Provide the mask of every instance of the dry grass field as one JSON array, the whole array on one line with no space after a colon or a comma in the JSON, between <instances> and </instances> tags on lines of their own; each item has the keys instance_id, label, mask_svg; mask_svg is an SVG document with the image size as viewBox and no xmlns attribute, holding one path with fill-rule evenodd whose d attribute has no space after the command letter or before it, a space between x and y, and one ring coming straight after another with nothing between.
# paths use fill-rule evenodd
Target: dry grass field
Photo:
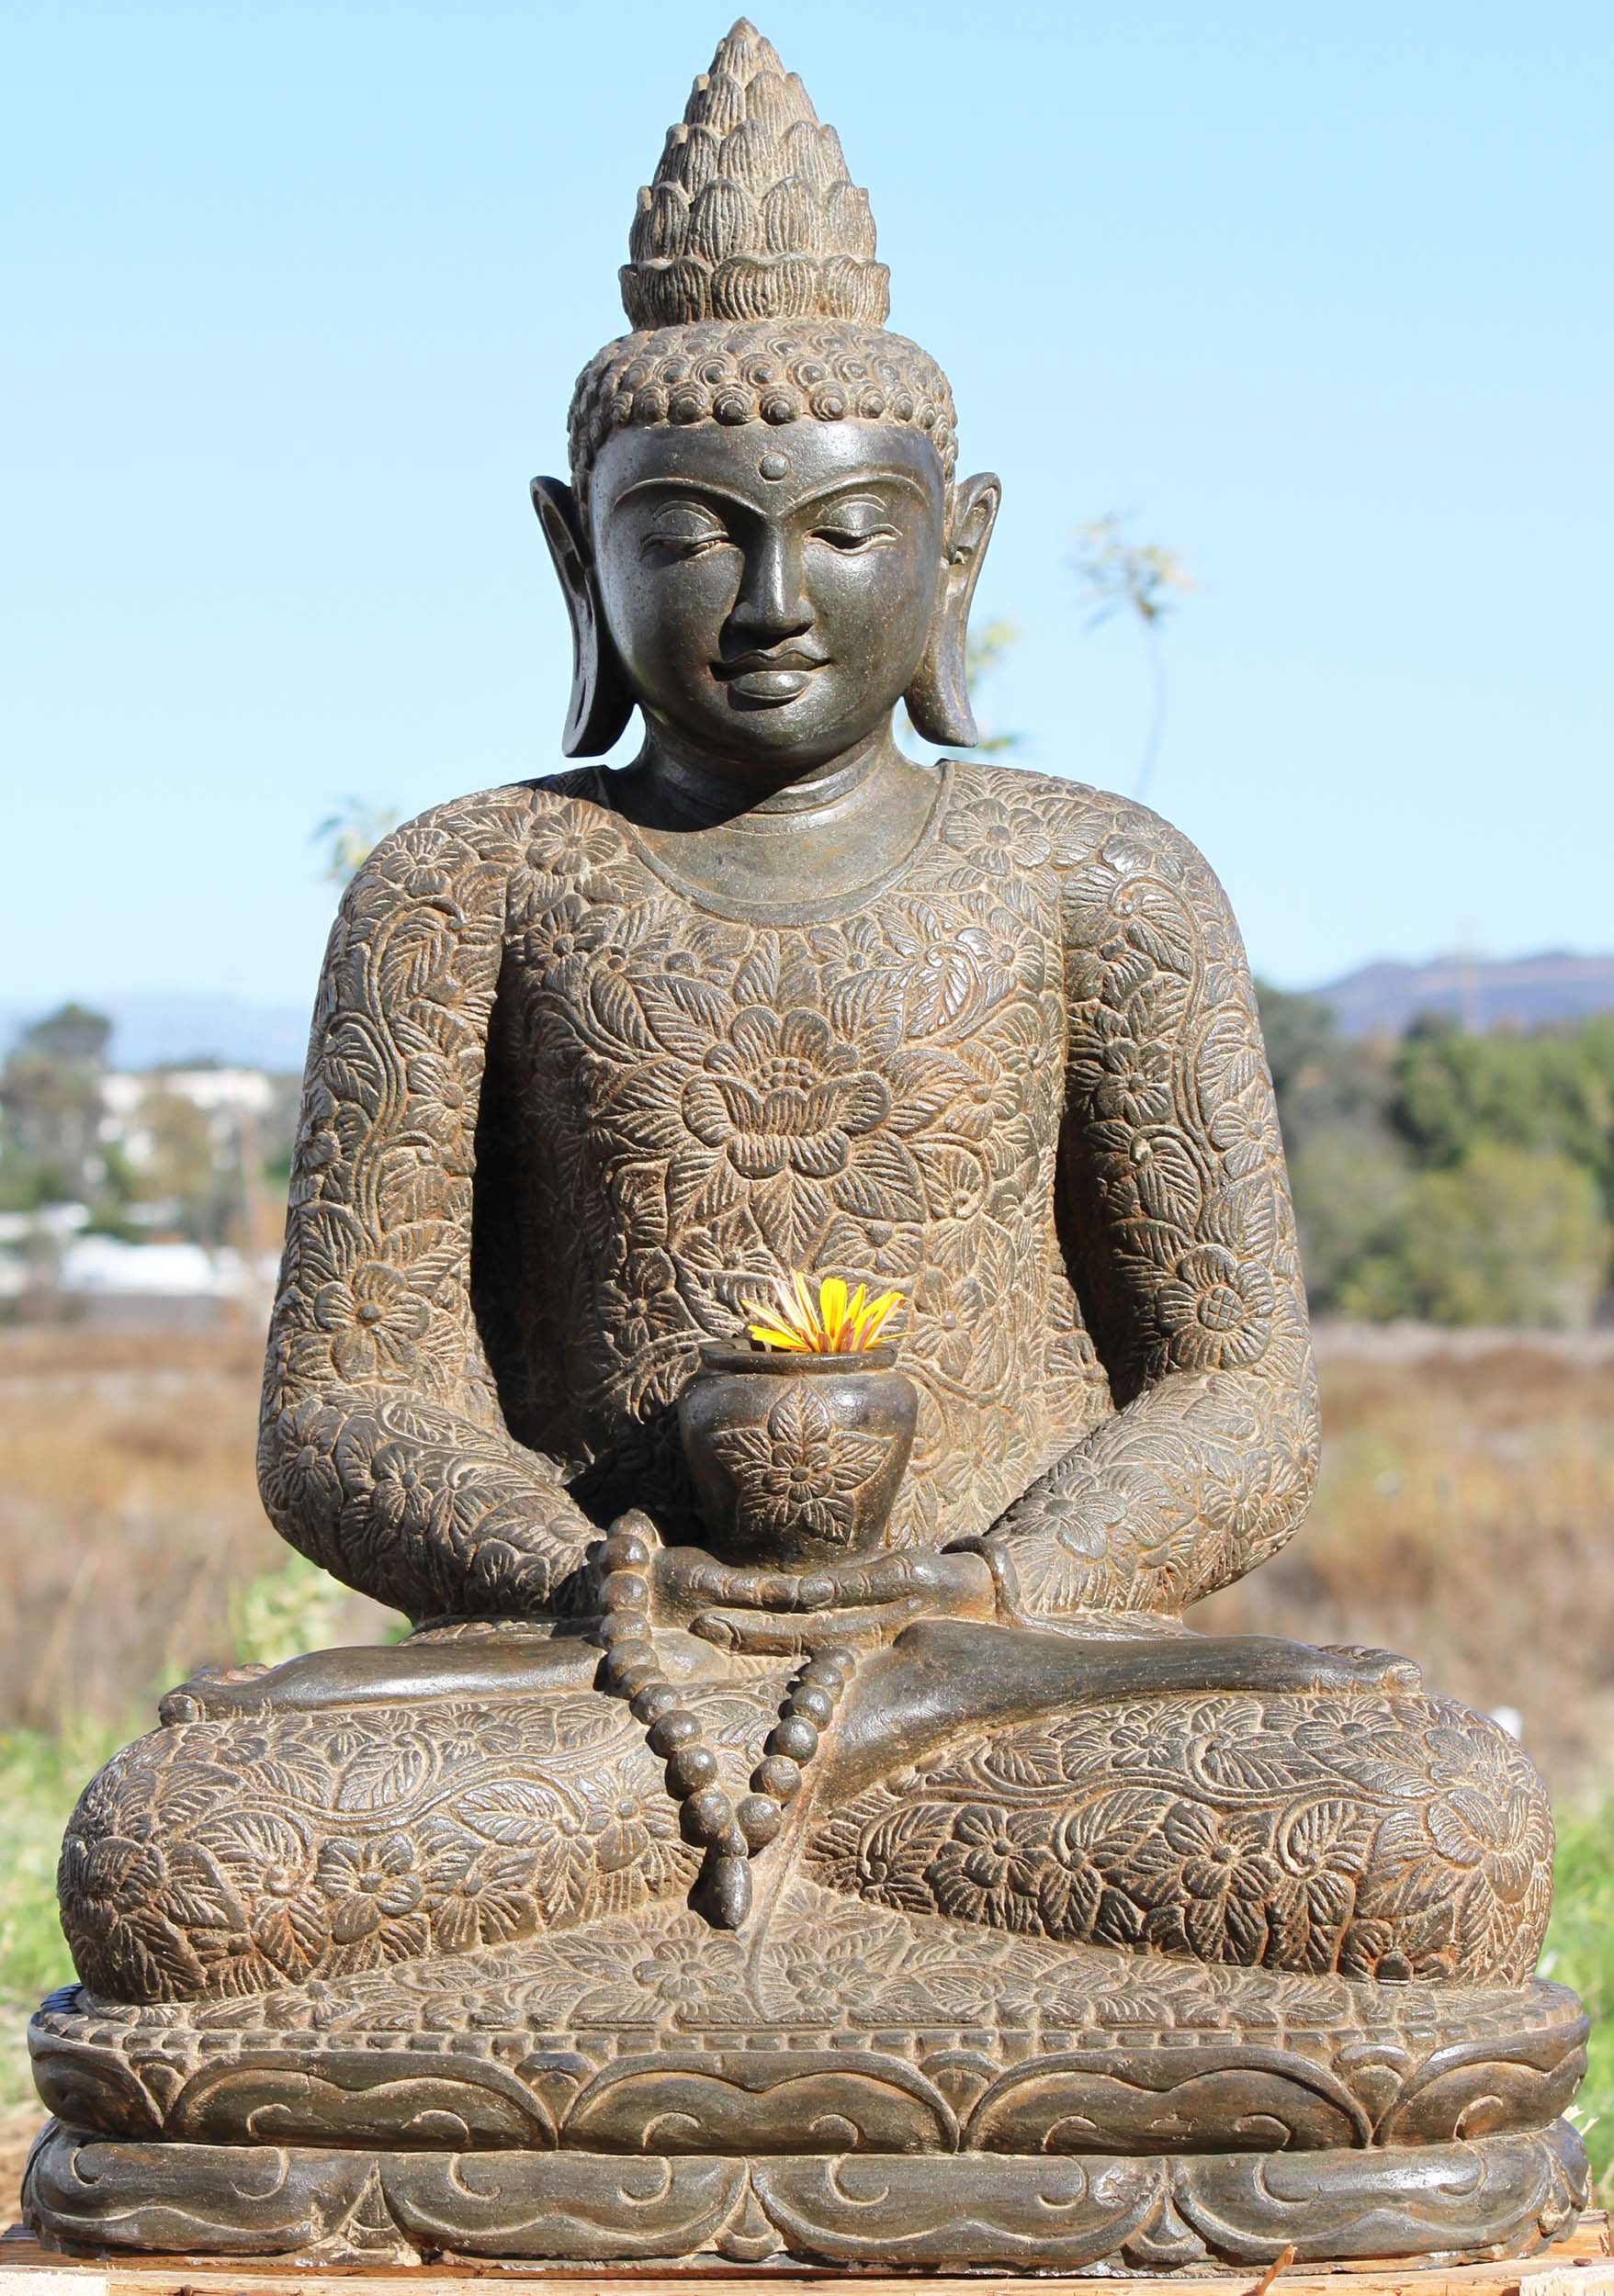
<instances>
[{"instance_id":1,"label":"dry grass field","mask_svg":"<svg viewBox=\"0 0 1614 2296\"><path fill-rule=\"evenodd\" d=\"M263 1362L260 1333L88 1332L67 1327L0 1331L0 1723L55 1732L84 1718L119 1723L151 1715L156 1692L199 1662L232 1655L231 1606L247 1582L284 1563L287 1551L262 1514L254 1479L257 1387ZM355 1598L347 1638L371 1639L385 1615Z\"/></svg>"},{"instance_id":2,"label":"dry grass field","mask_svg":"<svg viewBox=\"0 0 1614 2296\"><path fill-rule=\"evenodd\" d=\"M0 1332L0 2183L9 2188L33 2114L15 2048L26 2000L69 1974L50 1905L53 1848L76 1784L119 1737L151 1725L155 1692L201 1660L231 1656L241 1632L243 1594L287 1559L259 1511L252 1472L260 1354L257 1332L102 1334L60 1329ZM1614 1777L1614 1345L1603 1340L1439 1341L1409 1334L1327 1334L1324 1351L1326 1460L1313 1519L1284 1556L1196 1613L1198 1626L1387 1644L1420 1659L1431 1682L1484 1708L1513 1707L1562 1806L1573 1813ZM1614 2015L1614 1862L1599 1820L1570 1818L1560 1967ZM342 1639L377 1639L389 1615L356 1598L324 1624ZM1597 2075L1614 2104L1614 2065Z\"/></svg>"},{"instance_id":3,"label":"dry grass field","mask_svg":"<svg viewBox=\"0 0 1614 2296\"><path fill-rule=\"evenodd\" d=\"M1312 1514L1291 1546L1254 1576L1205 1603L1192 1616L1201 1629L1283 1634L1313 1641L1381 1643L1418 1660L1431 1685L1487 1711L1508 1706L1521 1716L1523 1738L1561 1804L1614 1783L1614 1354L1609 1334L1439 1334L1388 1330L1323 1332L1320 1341L1325 1435L1324 1467Z\"/></svg>"}]
</instances>

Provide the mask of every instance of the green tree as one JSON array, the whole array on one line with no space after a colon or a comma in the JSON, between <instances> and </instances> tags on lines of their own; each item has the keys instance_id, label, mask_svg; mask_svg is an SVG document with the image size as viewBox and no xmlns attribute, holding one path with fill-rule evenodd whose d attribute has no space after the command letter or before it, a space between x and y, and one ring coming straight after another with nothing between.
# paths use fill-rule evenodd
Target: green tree
<instances>
[{"instance_id":1,"label":"green tree","mask_svg":"<svg viewBox=\"0 0 1614 2296\"><path fill-rule=\"evenodd\" d=\"M1410 1310L1402 1258L1404 1222L1415 1178L1405 1152L1383 1127L1341 1121L1309 1132L1289 1164L1308 1297L1314 1310L1331 1310L1379 1321Z\"/></svg>"},{"instance_id":2,"label":"green tree","mask_svg":"<svg viewBox=\"0 0 1614 2296\"><path fill-rule=\"evenodd\" d=\"M4 1119L4 1147L0 1187L10 1203L25 1207L54 1201L88 1200L100 1186L103 1169L100 1144L106 1055L112 1030L110 1019L83 1006L70 1002L26 1029L0 1067L0 1114Z\"/></svg>"},{"instance_id":3,"label":"green tree","mask_svg":"<svg viewBox=\"0 0 1614 2296\"><path fill-rule=\"evenodd\" d=\"M144 1137L144 1154L134 1172L134 1194L139 1200L164 1208L175 1227L190 1241L212 1247L225 1242L238 1220L242 1186L239 1160L226 1149L221 1153L208 1114L188 1097L169 1088L159 1075L143 1092L134 1122Z\"/></svg>"},{"instance_id":4,"label":"green tree","mask_svg":"<svg viewBox=\"0 0 1614 2296\"><path fill-rule=\"evenodd\" d=\"M1577 1029L1480 1034L1467 1032L1445 1017L1428 1017L1415 1022L1395 1054L1392 1120L1419 1163L1438 1169L1456 1166L1477 1142L1494 1141L1530 1151L1563 1156L1595 1175L1608 1201L1614 1200L1614 1017L1604 1016Z\"/></svg>"},{"instance_id":5,"label":"green tree","mask_svg":"<svg viewBox=\"0 0 1614 2296\"><path fill-rule=\"evenodd\" d=\"M1323 997L1279 990L1259 980L1256 985L1262 1030L1286 1148L1295 1155L1314 1135L1344 1125L1358 1133L1390 1139L1389 1115L1394 1088L1393 1074L1383 1047L1370 1041L1341 1037L1333 1007Z\"/></svg>"},{"instance_id":6,"label":"green tree","mask_svg":"<svg viewBox=\"0 0 1614 2296\"><path fill-rule=\"evenodd\" d=\"M1454 1166L1420 1173L1411 1184L1401 1221L1398 1251L1406 1311L1440 1323L1577 1328L1586 1325L1608 1278L1610 1232L1596 1183L1586 1169L1561 1155L1486 1141L1473 1147Z\"/></svg>"}]
</instances>

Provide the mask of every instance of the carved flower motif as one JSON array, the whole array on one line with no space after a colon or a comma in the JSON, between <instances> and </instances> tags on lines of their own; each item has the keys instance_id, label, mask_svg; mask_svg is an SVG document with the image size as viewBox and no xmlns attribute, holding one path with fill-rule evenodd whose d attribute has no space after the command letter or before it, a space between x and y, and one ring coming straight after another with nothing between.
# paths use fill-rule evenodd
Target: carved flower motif
<instances>
[{"instance_id":1,"label":"carved flower motif","mask_svg":"<svg viewBox=\"0 0 1614 2296\"><path fill-rule=\"evenodd\" d=\"M334 1098L322 1077L313 1077L305 1094L293 1154L293 1176L290 1200L294 1206L308 1200L342 1162L343 1145L337 1128L338 1113Z\"/></svg>"},{"instance_id":2,"label":"carved flower motif","mask_svg":"<svg viewBox=\"0 0 1614 2296\"><path fill-rule=\"evenodd\" d=\"M679 1271L671 1255L659 1247L633 1253L628 1259L619 1285L620 1308L613 1320L618 1348L634 1358L648 1356L665 1341L687 1341L693 1320L679 1287Z\"/></svg>"},{"instance_id":3,"label":"carved flower motif","mask_svg":"<svg viewBox=\"0 0 1614 2296\"><path fill-rule=\"evenodd\" d=\"M1134 1030L1124 1015L1101 1004L1090 1011L1073 1041L1068 1066L1071 1091L1085 1100L1096 1117L1133 1127L1157 1126L1169 1122L1173 1112L1170 1047L1167 1043Z\"/></svg>"},{"instance_id":4,"label":"carved flower motif","mask_svg":"<svg viewBox=\"0 0 1614 2296\"><path fill-rule=\"evenodd\" d=\"M1198 936L1192 915L1180 891L1181 864L1154 842L1116 836L1107 839L1102 856L1076 871L1067 882L1066 912L1076 945L1101 951L1113 962L1123 950L1134 951L1165 971L1187 974L1192 970Z\"/></svg>"},{"instance_id":5,"label":"carved flower motif","mask_svg":"<svg viewBox=\"0 0 1614 2296\"><path fill-rule=\"evenodd\" d=\"M913 898L892 909L885 922L894 954L889 978L900 996L906 1037L927 1037L947 1029L963 1034L964 1023L986 1004L995 1004L1010 995L1022 968L1035 969L1039 959L1029 934L994 903L956 896L949 902Z\"/></svg>"},{"instance_id":6,"label":"carved flower motif","mask_svg":"<svg viewBox=\"0 0 1614 2296\"><path fill-rule=\"evenodd\" d=\"M1213 1114L1209 1128L1211 1141L1222 1153L1225 1168L1231 1176L1241 1177L1254 1171L1273 1166L1282 1155L1270 1097L1263 1087L1252 1084L1236 1097L1229 1099Z\"/></svg>"},{"instance_id":7,"label":"carved flower motif","mask_svg":"<svg viewBox=\"0 0 1614 2296\"><path fill-rule=\"evenodd\" d=\"M1195 1803L1178 1802L1169 1809L1158 1831L1134 1842L1118 1874L1127 1892L1149 1908L1143 1929L1145 1941L1210 1962L1258 1963L1263 1957L1269 1931L1265 1906L1281 1891L1281 1880L1271 1854L1272 1818L1267 1812L1221 1813Z\"/></svg>"},{"instance_id":8,"label":"carved flower motif","mask_svg":"<svg viewBox=\"0 0 1614 2296\"><path fill-rule=\"evenodd\" d=\"M1172 1361L1183 1367L1200 1369L1242 1366L1256 1361L1266 1349L1275 1296L1270 1274L1258 1262L1240 1258L1219 1245L1205 1245L1188 1254L1178 1263L1176 1276L1161 1284L1157 1296L1157 1316L1169 1341Z\"/></svg>"},{"instance_id":9,"label":"carved flower motif","mask_svg":"<svg viewBox=\"0 0 1614 2296\"><path fill-rule=\"evenodd\" d=\"M335 1447L344 1424L342 1414L333 1406L318 1401L302 1401L265 1425L259 1451L260 1482L265 1505L276 1522L306 1514L320 1522L334 1521L344 1495L334 1462Z\"/></svg>"},{"instance_id":10,"label":"carved flower motif","mask_svg":"<svg viewBox=\"0 0 1614 2296\"><path fill-rule=\"evenodd\" d=\"M316 1883L328 1906L333 1941L342 1946L373 1941L382 1943L389 1958L424 1953L429 1943L429 1927L422 1910L424 1889L422 1876L416 1870L416 1851L408 1834L399 1831L356 1840L338 1838L327 1841L320 1851Z\"/></svg>"},{"instance_id":11,"label":"carved flower motif","mask_svg":"<svg viewBox=\"0 0 1614 2296\"><path fill-rule=\"evenodd\" d=\"M445 1481L440 1462L433 1458L414 1441L381 1443L369 1458L368 1474L373 1496L369 1512L376 1528L384 1536L394 1536L407 1525L416 1535L440 1536L454 1520L456 1493L452 1484Z\"/></svg>"},{"instance_id":12,"label":"carved flower motif","mask_svg":"<svg viewBox=\"0 0 1614 2296\"><path fill-rule=\"evenodd\" d=\"M1125 1788L1098 1795L1057 1820L1050 1846L1058 1870L1057 1879L1044 1890L1053 1932L1071 1938L1099 1938L1109 1943L1135 1943L1143 1930L1143 1910L1116 1881L1131 1845L1159 1825L1167 1801L1162 1794Z\"/></svg>"},{"instance_id":13,"label":"carved flower motif","mask_svg":"<svg viewBox=\"0 0 1614 2296\"><path fill-rule=\"evenodd\" d=\"M958 1265L927 1267L915 1287L910 1318L911 1344L955 1390L997 1394L1008 1372L1014 1277L1012 1258L996 1232L970 1238L974 1251L955 1250L947 1255ZM959 1151L958 1163L973 1166L973 1161Z\"/></svg>"},{"instance_id":14,"label":"carved flower motif","mask_svg":"<svg viewBox=\"0 0 1614 2296\"><path fill-rule=\"evenodd\" d=\"M471 1950L480 1943L497 1943L531 1932L537 1927L537 1909L531 1884L531 1859L519 1852L462 1839L441 1847L434 1859L425 1902L432 1919L433 1943L437 1951L455 1953Z\"/></svg>"},{"instance_id":15,"label":"carved flower motif","mask_svg":"<svg viewBox=\"0 0 1614 2296\"><path fill-rule=\"evenodd\" d=\"M1269 1907L1269 1918L1282 1946L1281 1958L1286 1964L1321 1971L1337 1967L1355 1901L1356 1885L1368 1863L1374 1832L1374 1815L1357 1802L1337 1798L1307 1800L1280 1816L1272 1848L1281 1882Z\"/></svg>"},{"instance_id":16,"label":"carved flower motif","mask_svg":"<svg viewBox=\"0 0 1614 2296\"><path fill-rule=\"evenodd\" d=\"M1196 1227L1203 1196L1200 1166L1184 1134L1173 1127L1138 1127L1114 1120L1098 1123L1091 1129L1095 1146L1103 1153L1114 1178L1118 1206L1133 1216L1160 1221L1190 1234Z\"/></svg>"},{"instance_id":17,"label":"carved flower motif","mask_svg":"<svg viewBox=\"0 0 1614 2296\"><path fill-rule=\"evenodd\" d=\"M1440 1725L1428 1732L1428 1774L1434 1791L1421 1808L1395 1810L1385 1819L1378 1845L1381 1857L1393 1866L1418 1867L1428 1860L1431 1846L1449 1865L1481 1877L1504 1903L1518 1904L1551 1861L1551 1833L1541 1785L1512 1740L1492 1727L1465 1731Z\"/></svg>"},{"instance_id":18,"label":"carved flower motif","mask_svg":"<svg viewBox=\"0 0 1614 2296\"><path fill-rule=\"evenodd\" d=\"M330 1334L330 1356L340 1379L355 1384L405 1371L412 1365L417 1345L432 1322L432 1306L413 1290L400 1270L374 1259L363 1262L347 1276L326 1281L315 1291L311 1304L313 1319L320 1331Z\"/></svg>"},{"instance_id":19,"label":"carved flower motif","mask_svg":"<svg viewBox=\"0 0 1614 2296\"><path fill-rule=\"evenodd\" d=\"M874 1816L832 1817L824 1827L815 1849L837 1885L863 1899L916 1912L933 1911L934 1896L927 1878L927 1866L949 1833L949 1814L945 1809L910 1795L893 1808L882 1803Z\"/></svg>"},{"instance_id":20,"label":"carved flower motif","mask_svg":"<svg viewBox=\"0 0 1614 2296\"><path fill-rule=\"evenodd\" d=\"M536 872L577 884L586 881L594 872L606 869L620 852L620 841L615 827L596 811L570 805L534 816L526 850L526 861Z\"/></svg>"},{"instance_id":21,"label":"carved flower motif","mask_svg":"<svg viewBox=\"0 0 1614 2296\"><path fill-rule=\"evenodd\" d=\"M1014 1813L972 1805L957 1814L952 1840L939 1849L926 1871L939 1908L952 1917L1021 1932L1041 1930L1044 1926L1043 1905L1049 1885L1058 1886L1065 1879L1049 1846L1050 1818L1041 1811Z\"/></svg>"},{"instance_id":22,"label":"carved flower motif","mask_svg":"<svg viewBox=\"0 0 1614 2296\"><path fill-rule=\"evenodd\" d=\"M821 1265L853 1267L865 1272L872 1282L909 1290L922 1262L925 1231L916 1221L838 1213L831 1220L822 1240Z\"/></svg>"},{"instance_id":23,"label":"carved flower motif","mask_svg":"<svg viewBox=\"0 0 1614 2296\"><path fill-rule=\"evenodd\" d=\"M681 1835L674 1807L658 1782L647 1795L636 1795L625 1782L606 1780L604 1796L585 1812L584 1827L608 1903L636 1901L644 1895L659 1895L688 1863L688 1853L681 1848Z\"/></svg>"},{"instance_id":24,"label":"carved flower motif","mask_svg":"<svg viewBox=\"0 0 1614 2296\"><path fill-rule=\"evenodd\" d=\"M409 1061L406 1075L411 1099L401 1130L402 1141L418 1135L419 1144L435 1158L447 1160L449 1169L463 1174L471 1170L470 1145L483 1065L481 1048L475 1043L422 1051Z\"/></svg>"},{"instance_id":25,"label":"carved flower motif","mask_svg":"<svg viewBox=\"0 0 1614 2296\"><path fill-rule=\"evenodd\" d=\"M782 1016L764 1007L748 1005L736 1013L723 1040L712 1046L683 1092L683 1112L690 1128L705 1145L722 1150L737 1171L749 1180L764 1180L786 1170L821 1181L842 1172L850 1160L852 1142L879 1127L890 1109L889 1088L874 1071L863 1068L853 1046L832 1038L828 1022L815 1011L797 1007Z\"/></svg>"},{"instance_id":26,"label":"carved flower motif","mask_svg":"<svg viewBox=\"0 0 1614 2296\"><path fill-rule=\"evenodd\" d=\"M196 1986L200 1971L193 1949L169 1915L169 1879L164 1853L157 1844L111 1833L93 1837L81 1830L82 1810L64 1840L59 1879L68 1941L81 1976L111 1998L161 1999L182 1996Z\"/></svg>"},{"instance_id":27,"label":"carved flower motif","mask_svg":"<svg viewBox=\"0 0 1614 2296\"><path fill-rule=\"evenodd\" d=\"M947 844L994 877L1011 878L1036 868L1047 860L1052 849L1042 816L1031 804L1020 799L985 796L969 803L953 805L942 824L942 836Z\"/></svg>"},{"instance_id":28,"label":"carved flower motif","mask_svg":"<svg viewBox=\"0 0 1614 2296\"><path fill-rule=\"evenodd\" d=\"M853 1530L855 1496L879 1468L889 1447L885 1440L834 1424L806 1379L795 1379L771 1411L764 1426L721 1429L711 1437L713 1451L737 1484L740 1524L749 1536L764 1538L803 1530L829 1542L844 1543Z\"/></svg>"},{"instance_id":29,"label":"carved flower motif","mask_svg":"<svg viewBox=\"0 0 1614 2296\"><path fill-rule=\"evenodd\" d=\"M591 957L611 939L614 911L570 891L540 911L525 938L528 961L551 990L565 993L570 986L582 961Z\"/></svg>"},{"instance_id":30,"label":"carved flower motif","mask_svg":"<svg viewBox=\"0 0 1614 2296\"><path fill-rule=\"evenodd\" d=\"M702 1924L698 1934L685 1930L672 1930L655 1941L646 1957L632 1966L634 1982L674 2009L696 2008L728 1989L738 1990L744 1985L745 1955L738 1941L717 1934Z\"/></svg>"}]
</instances>

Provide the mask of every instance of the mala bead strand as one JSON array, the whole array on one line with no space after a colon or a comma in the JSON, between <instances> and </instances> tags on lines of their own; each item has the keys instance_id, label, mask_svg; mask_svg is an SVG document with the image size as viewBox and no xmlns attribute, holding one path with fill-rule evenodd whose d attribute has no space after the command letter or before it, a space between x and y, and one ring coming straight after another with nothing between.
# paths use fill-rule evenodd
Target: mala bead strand
<instances>
[{"instance_id":1,"label":"mala bead strand","mask_svg":"<svg viewBox=\"0 0 1614 2296\"><path fill-rule=\"evenodd\" d=\"M681 1829L686 1840L705 1852L694 1900L715 1928L741 1927L753 1902L750 1859L774 1840L856 1664L856 1653L835 1645L816 1649L794 1676L747 1793L738 1804L717 1784L718 1761L702 1739L698 1717L682 1705L679 1690L661 1673L651 1630L650 1546L634 1531L613 1533L600 1550L602 1615L597 1630L606 1679L646 1728L647 1744L663 1763L666 1791L681 1806ZM727 1571L713 1566L723 1594L779 1609L826 1607L839 1593L835 1578L826 1572L802 1582L777 1573Z\"/></svg>"},{"instance_id":2,"label":"mala bead strand","mask_svg":"<svg viewBox=\"0 0 1614 2296\"><path fill-rule=\"evenodd\" d=\"M779 1721L764 1744L764 1758L751 1776L751 1790L735 1813L750 1847L761 1848L778 1832L784 1808L799 1791L805 1769L818 1750L821 1735L856 1667L856 1653L838 1645L817 1649L796 1675L781 1708Z\"/></svg>"}]
</instances>

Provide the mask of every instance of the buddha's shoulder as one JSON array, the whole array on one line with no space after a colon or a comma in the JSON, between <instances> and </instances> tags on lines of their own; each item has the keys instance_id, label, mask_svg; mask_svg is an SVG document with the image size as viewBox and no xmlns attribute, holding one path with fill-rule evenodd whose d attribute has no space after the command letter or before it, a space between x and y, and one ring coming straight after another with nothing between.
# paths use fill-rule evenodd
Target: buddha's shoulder
<instances>
[{"instance_id":1,"label":"buddha's shoulder","mask_svg":"<svg viewBox=\"0 0 1614 2296\"><path fill-rule=\"evenodd\" d=\"M376 846L366 869L396 879L412 869L443 870L451 877L502 869L514 872L527 859L535 834L598 812L595 775L586 770L573 770L537 779L503 784L440 802L389 832Z\"/></svg>"},{"instance_id":2,"label":"buddha's shoulder","mask_svg":"<svg viewBox=\"0 0 1614 2296\"><path fill-rule=\"evenodd\" d=\"M1007 815L1017 851L1078 875L1092 870L1128 875L1149 874L1180 884L1186 895L1219 905L1224 897L1213 870L1194 843L1163 816L1132 798L1072 780L1014 767L958 760L954 766L954 807L976 807L996 825Z\"/></svg>"}]
</instances>

